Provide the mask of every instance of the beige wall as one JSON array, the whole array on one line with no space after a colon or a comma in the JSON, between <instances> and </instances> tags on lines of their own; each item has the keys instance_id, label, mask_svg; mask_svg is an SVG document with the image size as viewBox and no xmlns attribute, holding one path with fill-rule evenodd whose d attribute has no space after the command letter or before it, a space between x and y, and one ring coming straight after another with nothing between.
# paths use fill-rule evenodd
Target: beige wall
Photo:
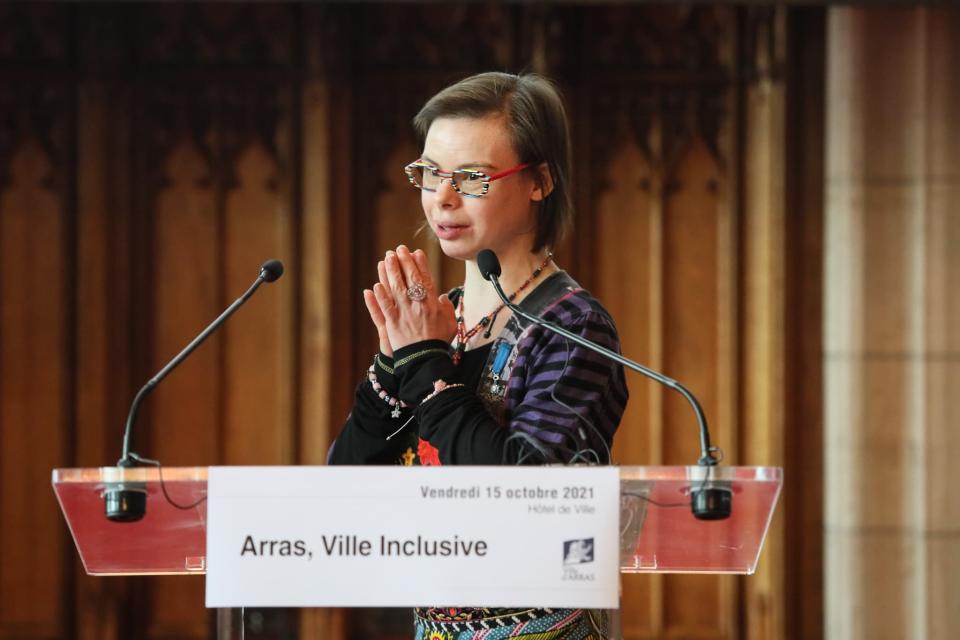
<instances>
[{"instance_id":1,"label":"beige wall","mask_svg":"<svg viewBox=\"0 0 960 640\"><path fill-rule=\"evenodd\" d=\"M960 623L960 502L952 488L960 446L960 203L960 11L943 9L869 9L830 9L828 35L827 146L825 258L825 534L826 638L841 640L867 638L954 638Z\"/></svg>"}]
</instances>

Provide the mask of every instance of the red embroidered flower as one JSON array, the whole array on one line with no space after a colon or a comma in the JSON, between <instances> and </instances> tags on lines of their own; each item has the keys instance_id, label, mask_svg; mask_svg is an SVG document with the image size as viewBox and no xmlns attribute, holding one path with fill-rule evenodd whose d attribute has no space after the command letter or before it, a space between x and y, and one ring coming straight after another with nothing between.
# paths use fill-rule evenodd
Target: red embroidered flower
<instances>
[{"instance_id":1,"label":"red embroidered flower","mask_svg":"<svg viewBox=\"0 0 960 640\"><path fill-rule=\"evenodd\" d=\"M423 466L441 466L441 463L439 459L439 451L428 442L422 439L419 439L417 454L420 460L420 464Z\"/></svg>"}]
</instances>

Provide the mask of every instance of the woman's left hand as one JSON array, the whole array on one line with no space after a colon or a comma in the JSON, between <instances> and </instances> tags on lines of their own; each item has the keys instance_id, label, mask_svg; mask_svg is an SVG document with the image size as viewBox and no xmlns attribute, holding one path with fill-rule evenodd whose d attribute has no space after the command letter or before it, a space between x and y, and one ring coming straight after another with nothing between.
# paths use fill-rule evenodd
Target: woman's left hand
<instances>
[{"instance_id":1,"label":"woman's left hand","mask_svg":"<svg viewBox=\"0 0 960 640\"><path fill-rule=\"evenodd\" d=\"M400 245L395 252L389 250L383 263L384 267L379 273L386 275L386 282L381 274L381 282L374 285L373 291L384 317L389 341L395 351L410 344L434 338L449 343L456 333L456 321L453 305L446 294L437 295L425 254L421 249L411 253L405 245ZM425 295L421 301L411 298L408 292L418 284L423 287Z\"/></svg>"}]
</instances>

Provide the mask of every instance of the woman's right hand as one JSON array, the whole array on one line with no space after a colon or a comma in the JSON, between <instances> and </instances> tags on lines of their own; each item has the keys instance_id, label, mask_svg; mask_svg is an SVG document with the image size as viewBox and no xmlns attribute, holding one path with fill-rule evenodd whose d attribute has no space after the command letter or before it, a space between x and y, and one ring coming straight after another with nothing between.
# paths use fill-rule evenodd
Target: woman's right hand
<instances>
[{"instance_id":1,"label":"woman's right hand","mask_svg":"<svg viewBox=\"0 0 960 640\"><path fill-rule=\"evenodd\" d=\"M371 289L363 289L363 298L371 318L376 328L378 335L380 352L389 357L393 358L393 350L387 334L385 318L375 295ZM379 269L383 269L383 261L378 265ZM380 277L385 278L382 273Z\"/></svg>"}]
</instances>

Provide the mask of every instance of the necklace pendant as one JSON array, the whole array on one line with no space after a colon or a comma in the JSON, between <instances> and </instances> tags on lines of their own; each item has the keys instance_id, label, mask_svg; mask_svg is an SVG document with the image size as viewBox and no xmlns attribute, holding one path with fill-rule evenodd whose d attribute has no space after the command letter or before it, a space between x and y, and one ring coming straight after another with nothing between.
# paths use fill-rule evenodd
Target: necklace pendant
<instances>
[{"instance_id":1,"label":"necklace pendant","mask_svg":"<svg viewBox=\"0 0 960 640\"><path fill-rule=\"evenodd\" d=\"M395 419L400 418L401 416L401 408L399 404L397 404L391 412L391 417Z\"/></svg>"}]
</instances>

